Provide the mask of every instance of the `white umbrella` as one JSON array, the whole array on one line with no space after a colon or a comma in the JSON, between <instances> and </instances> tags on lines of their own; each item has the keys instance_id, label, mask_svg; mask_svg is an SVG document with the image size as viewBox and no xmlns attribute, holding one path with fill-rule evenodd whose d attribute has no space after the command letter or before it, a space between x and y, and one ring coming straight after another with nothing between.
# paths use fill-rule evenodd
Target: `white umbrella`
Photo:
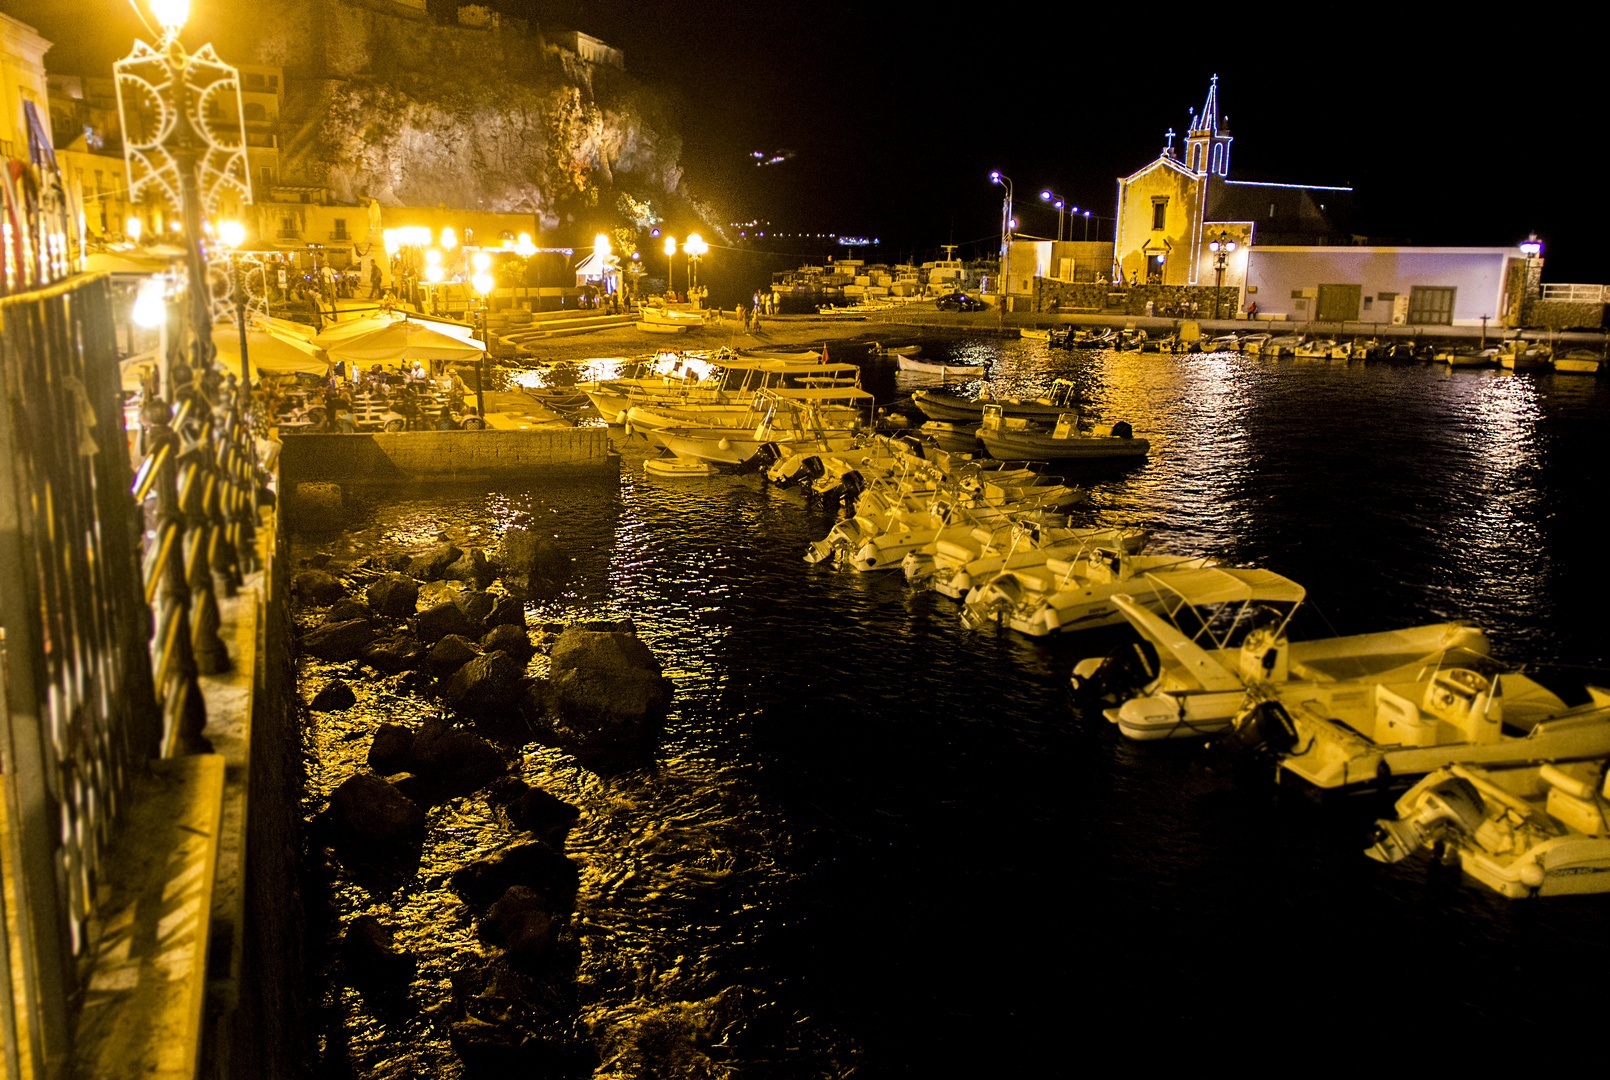
<instances>
[{"instance_id":1,"label":"white umbrella","mask_svg":"<svg viewBox=\"0 0 1610 1080\"><path fill-rule=\"evenodd\" d=\"M330 330L315 339L315 344L324 346L331 359L337 361L346 360L349 365L424 360L452 361L478 359L483 351L482 343L472 340L466 341L433 329L422 323L407 319L392 321L352 335L335 335Z\"/></svg>"},{"instance_id":2,"label":"white umbrella","mask_svg":"<svg viewBox=\"0 0 1610 1080\"><path fill-rule=\"evenodd\" d=\"M247 329L247 359L252 370L272 374L302 373L323 377L328 375L331 365L324 350L304 341L265 330ZM230 324L220 324L214 328L214 343L217 350L217 361L229 372L238 372L240 368L239 332Z\"/></svg>"}]
</instances>

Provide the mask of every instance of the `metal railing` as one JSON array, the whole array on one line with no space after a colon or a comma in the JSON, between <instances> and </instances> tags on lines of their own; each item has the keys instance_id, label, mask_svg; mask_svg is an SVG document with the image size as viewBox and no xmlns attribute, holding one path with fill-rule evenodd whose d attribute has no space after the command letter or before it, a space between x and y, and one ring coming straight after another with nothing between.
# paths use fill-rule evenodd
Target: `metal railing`
<instances>
[{"instance_id":1,"label":"metal railing","mask_svg":"<svg viewBox=\"0 0 1610 1080\"><path fill-rule=\"evenodd\" d=\"M226 670L230 661L218 634L217 588L232 594L255 551L255 462L249 428L218 372L195 378L181 356L170 365L173 405L153 399L142 410L144 461L131 470L108 278L79 276L45 289L0 300L5 333L0 348L0 641L4 647L5 706L0 709L0 868L6 888L0 891L0 1076L61 1074L87 970L98 890L133 779L158 755L205 751L206 712L196 676Z\"/></svg>"},{"instance_id":2,"label":"metal railing","mask_svg":"<svg viewBox=\"0 0 1610 1080\"><path fill-rule=\"evenodd\" d=\"M1585 303L1610 303L1610 286L1591 284L1543 284L1541 288L1541 299L1547 301L1561 301Z\"/></svg>"}]
</instances>

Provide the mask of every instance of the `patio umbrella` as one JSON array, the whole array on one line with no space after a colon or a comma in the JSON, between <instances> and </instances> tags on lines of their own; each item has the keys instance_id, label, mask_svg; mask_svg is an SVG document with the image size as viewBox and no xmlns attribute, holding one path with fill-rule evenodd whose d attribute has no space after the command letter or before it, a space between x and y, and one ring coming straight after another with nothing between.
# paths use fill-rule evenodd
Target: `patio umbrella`
<instances>
[{"instance_id":1,"label":"patio umbrella","mask_svg":"<svg viewBox=\"0 0 1610 1080\"><path fill-rule=\"evenodd\" d=\"M248 363L254 371L275 375L299 373L323 377L328 375L331 365L324 350L304 341L265 330L247 329ZM221 323L214 330L214 343L218 353L217 360L227 371L238 372L240 367L239 337L235 327Z\"/></svg>"},{"instance_id":2,"label":"patio umbrella","mask_svg":"<svg viewBox=\"0 0 1610 1080\"><path fill-rule=\"evenodd\" d=\"M342 327L338 326L315 338L314 344L323 346L332 361L347 361L349 366L376 363L404 363L415 360L467 361L480 358L483 350L482 343L472 340L467 341L431 328L423 323L405 319L393 320L350 335L336 334Z\"/></svg>"}]
</instances>

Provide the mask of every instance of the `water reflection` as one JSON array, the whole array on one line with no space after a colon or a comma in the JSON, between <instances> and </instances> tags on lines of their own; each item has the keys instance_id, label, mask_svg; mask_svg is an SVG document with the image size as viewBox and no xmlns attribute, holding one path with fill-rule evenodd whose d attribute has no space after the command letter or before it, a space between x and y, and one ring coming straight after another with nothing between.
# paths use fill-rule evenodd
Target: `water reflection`
<instances>
[{"instance_id":1,"label":"water reflection","mask_svg":"<svg viewBox=\"0 0 1610 1080\"><path fill-rule=\"evenodd\" d=\"M803 563L799 553L828 530L833 510L748 475L682 482L641 477L642 443L632 442L619 486L553 485L489 493L410 493L362 503L363 517L339 537L298 538L293 558L323 548L344 559L451 536L486 544L516 521L555 536L577 560L577 576L558 598L529 607L533 621L631 617L678 687L662 751L654 767L605 778L536 743L519 747L520 775L583 808L570 848L583 863L579 1032L621 1056L613 1075L651 1075L631 1054L632 1033L649 1029L752 1077L897 1073L948 1054L939 1073L997 1074L1007 1045L1016 1064L1064 1072L1063 1031L1156 1031L1120 1007L1162 984L1200 1006L1199 1021L1230 1020L1245 998L1216 1003L1225 970L1288 964L1292 940L1325 955L1354 955L1360 927L1393 926L1457 982L1527 963L1598 972L1610 962L1600 903L1515 905L1428 874L1422 863L1380 867L1359 855L1360 814L1320 817L1281 793L1245 789L1201 769L1189 747L1126 745L1101 716L1080 717L1064 693L1071 663L1122 640L1116 635L1034 641L1006 631L963 631L954 601L911 590L897 574L861 575ZM1471 376L1420 365L1296 364L1225 355L1166 357L1048 350L1043 343L974 339L923 344L925 356L989 359L995 393L1035 397L1059 377L1074 381L1088 416L1130 422L1155 448L1144 466L1091 479L1090 520L1152 527L1165 547L1292 575L1340 633L1453 617L1478 618L1509 657L1604 664L1610 635L1581 603L1599 584L1601 445L1610 396L1597 380ZM501 843L506 834L485 801L471 796L431 811L432 857L413 883L379 896L337 874L332 897L340 920L380 913L422 962L412 998L423 1009L446 998L451 963L480 949L464 906L443 885L452 869ZM452 1048L425 1012L392 1016L350 991L330 989L325 1004L347 1020L345 1054L362 1076L455 1075ZM309 718L310 809L363 762L372 730L386 718L417 723L432 706L392 685L364 685L357 709ZM887 405L903 392L891 359L867 358L864 383ZM1486 1005L1460 997L1430 1005L1432 1016L1482 1023ZM1111 974L1096 1002L1082 981L1045 975L1093 969ZM1514 1022L1535 1025L1554 1004L1505 1002ZM304 695L320 688L336 667L304 662ZM1295 1007L1264 1001L1288 1025Z\"/></svg>"}]
</instances>

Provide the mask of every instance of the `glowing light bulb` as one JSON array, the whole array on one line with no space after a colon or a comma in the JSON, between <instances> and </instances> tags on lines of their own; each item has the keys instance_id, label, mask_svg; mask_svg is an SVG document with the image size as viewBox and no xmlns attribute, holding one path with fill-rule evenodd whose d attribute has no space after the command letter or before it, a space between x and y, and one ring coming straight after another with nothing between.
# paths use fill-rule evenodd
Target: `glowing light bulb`
<instances>
[{"instance_id":1,"label":"glowing light bulb","mask_svg":"<svg viewBox=\"0 0 1610 1080\"><path fill-rule=\"evenodd\" d=\"M237 248L244 242L246 233L245 227L240 221L227 220L220 223L218 231L219 240L224 245L230 248Z\"/></svg>"},{"instance_id":2,"label":"glowing light bulb","mask_svg":"<svg viewBox=\"0 0 1610 1080\"><path fill-rule=\"evenodd\" d=\"M472 257L472 265L475 271L482 273L489 271L491 264L491 255L485 251L476 251Z\"/></svg>"},{"instance_id":3,"label":"glowing light bulb","mask_svg":"<svg viewBox=\"0 0 1610 1080\"><path fill-rule=\"evenodd\" d=\"M164 287L162 281L154 276L143 282L132 309L132 317L137 325L147 328L154 328L162 325L166 317L166 307L164 297Z\"/></svg>"},{"instance_id":4,"label":"glowing light bulb","mask_svg":"<svg viewBox=\"0 0 1610 1080\"><path fill-rule=\"evenodd\" d=\"M169 36L176 35L183 27L187 19L189 10L189 0L149 0L149 7L153 15Z\"/></svg>"},{"instance_id":5,"label":"glowing light bulb","mask_svg":"<svg viewBox=\"0 0 1610 1080\"><path fill-rule=\"evenodd\" d=\"M492 275L488 272L484 271L479 271L472 276L472 284L476 291L483 296L491 291L494 283Z\"/></svg>"}]
</instances>

